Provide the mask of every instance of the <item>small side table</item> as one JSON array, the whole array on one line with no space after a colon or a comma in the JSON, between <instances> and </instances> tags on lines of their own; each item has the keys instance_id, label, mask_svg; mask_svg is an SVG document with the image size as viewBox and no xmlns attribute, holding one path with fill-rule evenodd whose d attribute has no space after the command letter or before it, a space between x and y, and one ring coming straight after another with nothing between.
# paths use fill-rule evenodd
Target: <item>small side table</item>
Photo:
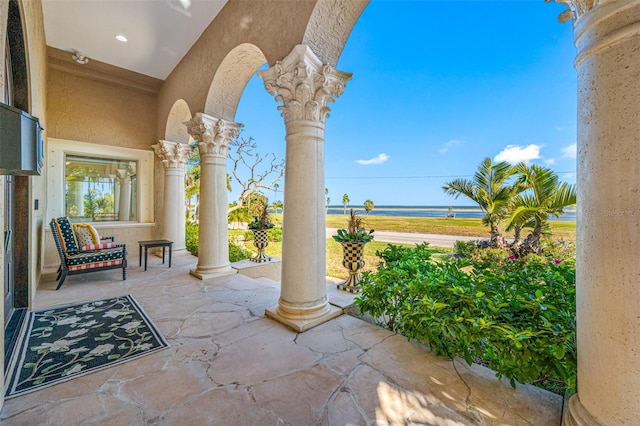
<instances>
[{"instance_id":1,"label":"small side table","mask_svg":"<svg viewBox=\"0 0 640 426\"><path fill-rule=\"evenodd\" d=\"M147 264L148 250L149 248L162 247L162 263L165 264L165 250L168 246L169 252L168 267L171 268L172 248L173 241L167 240L150 240L148 241L138 241L139 245L139 266L142 266L142 249L144 246L144 270L147 271Z\"/></svg>"}]
</instances>

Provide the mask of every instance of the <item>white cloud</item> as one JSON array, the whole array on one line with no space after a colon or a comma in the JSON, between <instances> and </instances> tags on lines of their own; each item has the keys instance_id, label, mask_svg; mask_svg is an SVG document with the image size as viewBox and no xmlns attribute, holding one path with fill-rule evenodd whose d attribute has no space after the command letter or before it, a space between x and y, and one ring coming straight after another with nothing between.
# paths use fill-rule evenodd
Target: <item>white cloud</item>
<instances>
[{"instance_id":1,"label":"white cloud","mask_svg":"<svg viewBox=\"0 0 640 426\"><path fill-rule=\"evenodd\" d=\"M516 145L508 145L499 153L495 156L494 161L498 162L505 161L512 164L516 164L522 162L529 163L533 160L542 158L540 155L541 145L531 144L525 147Z\"/></svg>"},{"instance_id":2,"label":"white cloud","mask_svg":"<svg viewBox=\"0 0 640 426\"><path fill-rule=\"evenodd\" d=\"M356 160L356 164L357 163L361 165L373 165L382 164L386 162L390 157L386 154L382 153L377 156L373 158L366 160Z\"/></svg>"},{"instance_id":3,"label":"white cloud","mask_svg":"<svg viewBox=\"0 0 640 426\"><path fill-rule=\"evenodd\" d=\"M562 149L563 157L568 158L574 158L574 160L577 156L577 144L575 143L563 148Z\"/></svg>"},{"instance_id":4,"label":"white cloud","mask_svg":"<svg viewBox=\"0 0 640 426\"><path fill-rule=\"evenodd\" d=\"M457 146L461 144L461 140L457 139L453 139L443 144L443 145L439 150L440 153L445 153L451 148L455 146Z\"/></svg>"},{"instance_id":5,"label":"white cloud","mask_svg":"<svg viewBox=\"0 0 640 426\"><path fill-rule=\"evenodd\" d=\"M549 158L544 160L545 165L550 166L555 165L556 163L556 159L554 158Z\"/></svg>"}]
</instances>

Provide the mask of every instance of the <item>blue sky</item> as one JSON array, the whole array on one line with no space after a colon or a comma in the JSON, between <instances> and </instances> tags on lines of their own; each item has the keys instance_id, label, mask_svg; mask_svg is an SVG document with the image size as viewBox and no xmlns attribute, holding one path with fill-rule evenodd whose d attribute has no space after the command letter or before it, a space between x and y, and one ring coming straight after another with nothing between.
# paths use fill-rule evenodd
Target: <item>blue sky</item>
<instances>
[{"instance_id":1,"label":"blue sky","mask_svg":"<svg viewBox=\"0 0 640 426\"><path fill-rule=\"evenodd\" d=\"M354 73L342 96L331 104L331 116L326 120L325 143L325 175L331 204L341 204L343 194L348 194L352 205L359 206L368 198L378 205L473 205L465 198L454 199L441 191L442 184L458 177L470 177L485 157L513 162L525 161L551 167L565 181L575 183L576 103L576 73L573 67L575 51L571 24L561 24L555 19L564 7L539 0L485 1L373 0L365 10L352 32L337 66L339 70ZM235 120L245 125L244 135L254 137L261 153L272 152L284 158L284 124L274 100L266 91L261 80L255 75L244 91ZM237 190L229 195L230 202L237 198ZM272 201L274 193L266 193Z\"/></svg>"}]
</instances>

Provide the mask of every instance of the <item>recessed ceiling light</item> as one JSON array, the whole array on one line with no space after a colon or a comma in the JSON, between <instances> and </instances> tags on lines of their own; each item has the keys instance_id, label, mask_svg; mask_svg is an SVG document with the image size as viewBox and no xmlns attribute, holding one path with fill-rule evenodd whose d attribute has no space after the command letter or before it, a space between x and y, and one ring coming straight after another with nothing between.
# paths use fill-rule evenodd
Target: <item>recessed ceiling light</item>
<instances>
[{"instance_id":1,"label":"recessed ceiling light","mask_svg":"<svg viewBox=\"0 0 640 426\"><path fill-rule=\"evenodd\" d=\"M129 40L124 35L120 34L116 34L115 37L118 41L122 42L126 42Z\"/></svg>"}]
</instances>

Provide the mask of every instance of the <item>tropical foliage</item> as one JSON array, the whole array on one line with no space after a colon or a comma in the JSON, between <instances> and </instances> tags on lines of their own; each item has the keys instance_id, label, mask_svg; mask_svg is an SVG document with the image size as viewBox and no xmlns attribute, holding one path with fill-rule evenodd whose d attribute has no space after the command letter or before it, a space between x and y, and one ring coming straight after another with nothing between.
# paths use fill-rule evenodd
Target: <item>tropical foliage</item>
<instances>
[{"instance_id":1,"label":"tropical foliage","mask_svg":"<svg viewBox=\"0 0 640 426\"><path fill-rule=\"evenodd\" d=\"M490 228L490 246L500 248L506 248L506 242L499 228L499 224L507 215L507 209L513 195L513 188L508 184L508 180L515 174L514 168L507 162L492 163L491 158L485 158L474 175L473 179L458 179L448 182L442 187L445 192L457 199L462 194L477 203L484 213L483 223Z\"/></svg>"},{"instance_id":2,"label":"tropical foliage","mask_svg":"<svg viewBox=\"0 0 640 426\"><path fill-rule=\"evenodd\" d=\"M512 246L512 250L517 252L517 254L538 253L540 248L540 240L544 233L549 233L548 216L561 217L565 207L576 204L576 186L559 181L558 176L550 169L535 165L528 166L520 163L515 169L518 177L514 187L522 190L512 200L508 221L507 230L517 227L532 229L524 241L517 240Z\"/></svg>"},{"instance_id":3,"label":"tropical foliage","mask_svg":"<svg viewBox=\"0 0 640 426\"><path fill-rule=\"evenodd\" d=\"M477 262L461 259L434 262L427 243L410 248L391 245L376 254L383 259L375 273L364 272L361 282L362 292L355 302L361 312L377 318L382 325L409 338L429 345L436 354L453 358L459 355L469 363L479 362L495 370L497 376L507 378L514 387L518 383L531 383L559 393L574 392L576 387L575 282L575 265L566 259L530 255L521 259L503 258L498 262L489 261Z\"/></svg>"},{"instance_id":4,"label":"tropical foliage","mask_svg":"<svg viewBox=\"0 0 640 426\"><path fill-rule=\"evenodd\" d=\"M536 165L529 165L522 163L513 166L506 162L492 163L491 158L485 158L474 175L473 179L457 179L443 185L443 191L457 198L462 194L477 203L484 212L483 223L490 228L490 236L489 247L504 249L509 248L518 258L530 253L539 253L541 239L545 234L550 235L548 220L550 216L558 217L563 214L565 208L576 204L576 186L559 181L558 176L550 169ZM502 234L500 224L506 221L506 230L515 232L515 241L509 246ZM519 239L523 229L529 229L531 233L523 240Z\"/></svg>"},{"instance_id":5,"label":"tropical foliage","mask_svg":"<svg viewBox=\"0 0 640 426\"><path fill-rule=\"evenodd\" d=\"M351 208L349 219L347 224L347 228L337 229L337 235L333 235L333 239L338 242L361 242L365 243L373 240L374 229L369 230L365 229L363 217L358 216Z\"/></svg>"},{"instance_id":6,"label":"tropical foliage","mask_svg":"<svg viewBox=\"0 0 640 426\"><path fill-rule=\"evenodd\" d=\"M272 229L275 225L272 221L270 215L268 211L268 200L265 200L253 205L255 214L253 216L253 221L247 225L250 230L267 229Z\"/></svg>"}]
</instances>

